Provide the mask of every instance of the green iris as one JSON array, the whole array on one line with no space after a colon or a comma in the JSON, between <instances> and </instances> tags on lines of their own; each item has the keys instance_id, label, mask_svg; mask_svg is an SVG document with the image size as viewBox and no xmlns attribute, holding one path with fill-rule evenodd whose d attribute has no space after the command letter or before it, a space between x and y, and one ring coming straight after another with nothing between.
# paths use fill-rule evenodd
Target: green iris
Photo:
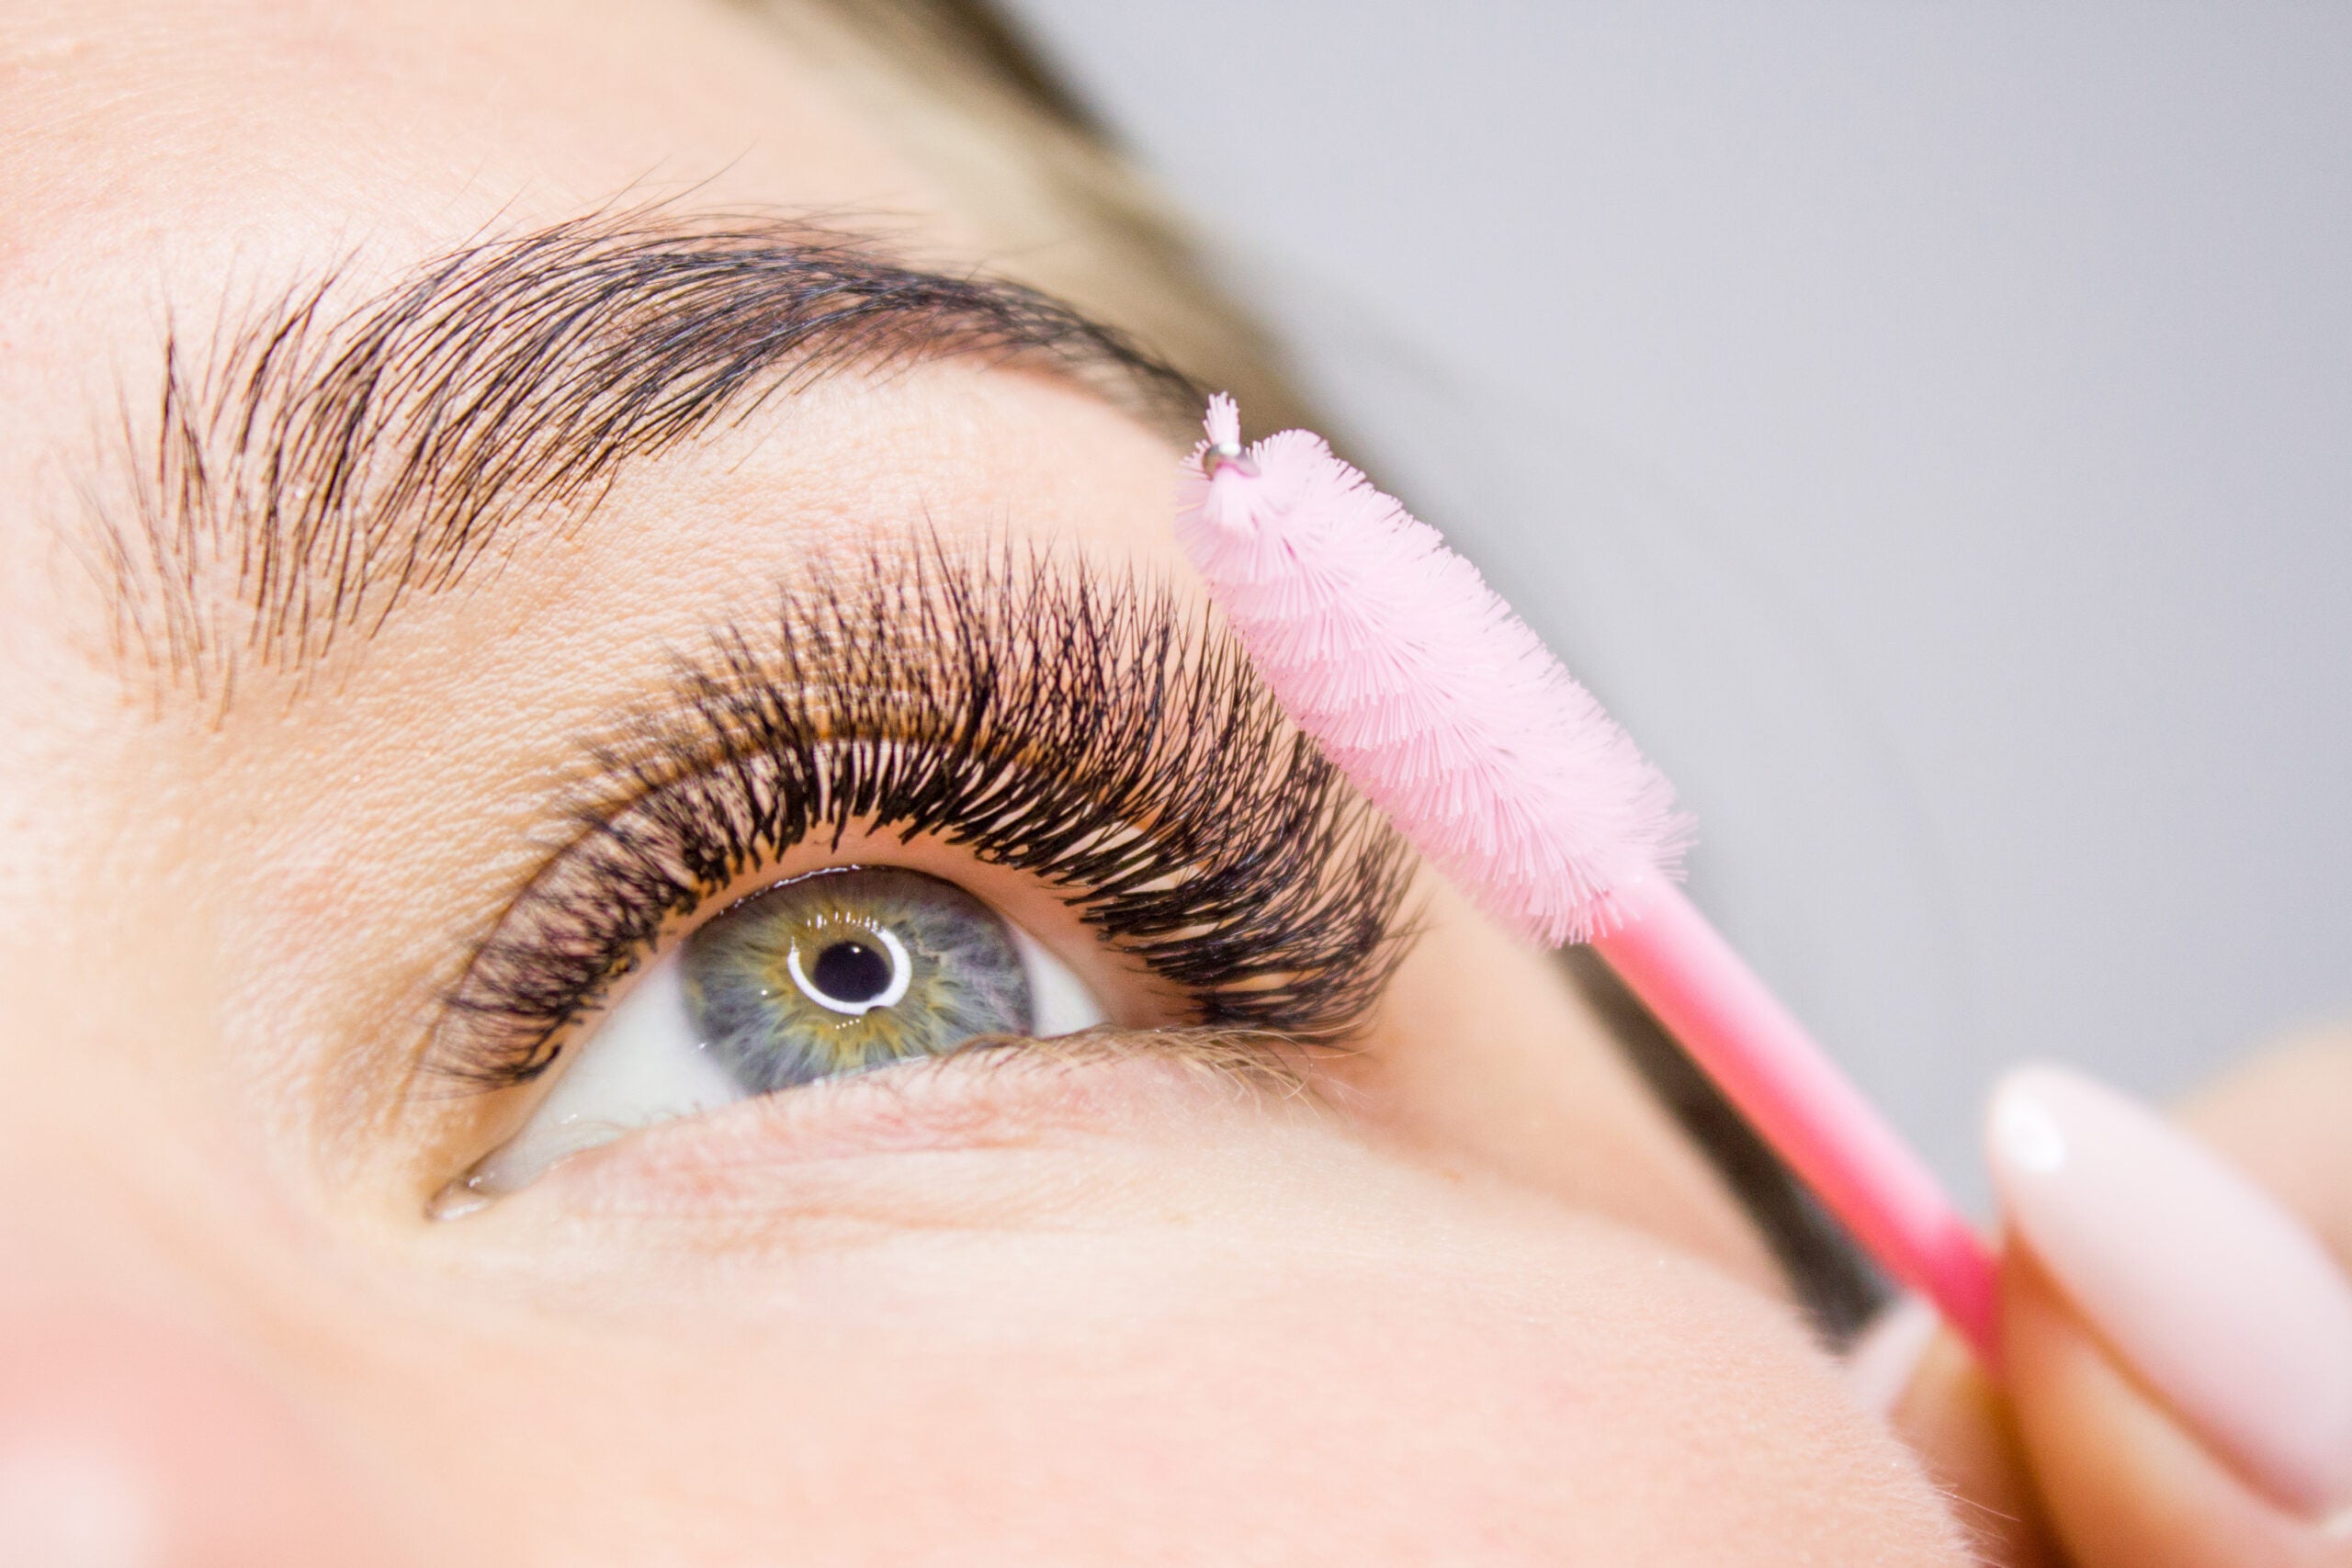
<instances>
[{"instance_id":1,"label":"green iris","mask_svg":"<svg viewBox=\"0 0 2352 1568\"><path fill-rule=\"evenodd\" d=\"M684 945L682 978L690 1016L707 1050L750 1092L759 1093L914 1057L946 1055L979 1035L1031 1033L1035 1008L1019 951L1004 920L978 899L943 880L902 868L839 866L777 885L742 901L693 932Z\"/></svg>"}]
</instances>

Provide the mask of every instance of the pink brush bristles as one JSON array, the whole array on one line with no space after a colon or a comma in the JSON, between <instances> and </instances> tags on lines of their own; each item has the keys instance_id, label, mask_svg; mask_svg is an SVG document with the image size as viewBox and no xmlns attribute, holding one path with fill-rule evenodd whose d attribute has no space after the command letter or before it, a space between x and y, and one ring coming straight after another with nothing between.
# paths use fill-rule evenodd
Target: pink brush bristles
<instances>
[{"instance_id":1,"label":"pink brush bristles","mask_svg":"<svg viewBox=\"0 0 2352 1568\"><path fill-rule=\"evenodd\" d=\"M1214 479L1193 468L1182 539L1264 678L1290 714L1372 801L1407 829L1419 849L1485 908L1545 946L1587 941L1621 924L1623 898L1669 871L1687 834L1667 781L1461 556L1306 431L1287 431L1259 444L1249 457L1254 476L1227 462ZM1238 410L1230 397L1211 400L1203 452L1238 446Z\"/></svg>"},{"instance_id":2,"label":"pink brush bristles","mask_svg":"<svg viewBox=\"0 0 2352 1568\"><path fill-rule=\"evenodd\" d=\"M1687 830L1664 778L1464 558L1307 431L1283 432L1242 451L1236 404L1222 394L1209 401L1206 434L1183 482L1178 536L1266 683L1294 720L1421 852L1488 913L1545 945L1589 941L1753 1124L1893 1274L1932 1298L1990 1361L1995 1341L1993 1266L1984 1246L1928 1171L1673 885Z\"/></svg>"}]
</instances>

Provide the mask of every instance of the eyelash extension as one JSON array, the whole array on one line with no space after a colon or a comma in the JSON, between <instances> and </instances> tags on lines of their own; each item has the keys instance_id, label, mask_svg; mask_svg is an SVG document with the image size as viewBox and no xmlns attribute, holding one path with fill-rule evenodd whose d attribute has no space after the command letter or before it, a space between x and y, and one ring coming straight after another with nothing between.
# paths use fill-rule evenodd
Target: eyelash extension
<instances>
[{"instance_id":1,"label":"eyelash extension","mask_svg":"<svg viewBox=\"0 0 2352 1568\"><path fill-rule=\"evenodd\" d=\"M1097 575L1081 561L1031 549L950 556L932 538L899 557L878 553L819 570L814 592L785 594L775 625L719 633L704 657L675 671L670 700L590 749L589 804L573 814L573 837L510 906L456 987L427 1068L485 1089L530 1080L559 1059L565 1033L643 959L667 925L800 843L859 825L902 840L929 835L1053 886L1082 921L1191 999L1193 1026L1329 1043L1359 1028L1403 953L1400 914L1414 861L1401 839L1281 713L1228 634L1154 579Z\"/></svg>"}]
</instances>

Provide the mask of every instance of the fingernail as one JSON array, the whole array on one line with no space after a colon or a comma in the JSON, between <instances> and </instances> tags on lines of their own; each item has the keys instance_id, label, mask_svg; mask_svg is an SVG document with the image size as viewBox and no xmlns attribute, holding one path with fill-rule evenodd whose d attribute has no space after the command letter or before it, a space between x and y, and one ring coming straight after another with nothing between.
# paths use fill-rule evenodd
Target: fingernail
<instances>
[{"instance_id":1,"label":"fingernail","mask_svg":"<svg viewBox=\"0 0 2352 1568\"><path fill-rule=\"evenodd\" d=\"M1940 1322L1935 1309L1921 1296L1905 1295L1881 1312L1858 1336L1847 1356L1844 1367L1849 1389L1863 1407L1881 1415L1892 1414L1910 1384Z\"/></svg>"},{"instance_id":2,"label":"fingernail","mask_svg":"<svg viewBox=\"0 0 2352 1568\"><path fill-rule=\"evenodd\" d=\"M2011 1073L1994 1093L1989 1123L1991 1163L2007 1219L2035 1258L2131 1370L2214 1450L2283 1506L2324 1517L2352 1505L2352 1285L2306 1227L2245 1176L2147 1109L2074 1071L2038 1066Z\"/></svg>"}]
</instances>

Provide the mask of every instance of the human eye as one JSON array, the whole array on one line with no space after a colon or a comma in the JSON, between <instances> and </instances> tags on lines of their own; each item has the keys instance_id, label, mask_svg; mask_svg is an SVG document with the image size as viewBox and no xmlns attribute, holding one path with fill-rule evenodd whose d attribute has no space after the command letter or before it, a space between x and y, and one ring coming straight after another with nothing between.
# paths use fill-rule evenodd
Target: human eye
<instances>
[{"instance_id":1,"label":"human eye","mask_svg":"<svg viewBox=\"0 0 2352 1568\"><path fill-rule=\"evenodd\" d=\"M664 702L592 746L590 804L469 963L426 1064L433 1076L481 1089L538 1086L523 1123L453 1183L435 1212L458 1213L524 1188L560 1159L650 1125L860 1073L1111 1026L1261 1041L1269 1052L1359 1032L1399 954L1398 911L1411 865L1397 838L1283 719L1228 641L1163 586L1041 557L950 558L930 546L896 566L876 558L829 572L762 632L731 631L675 675ZM1029 928L1041 909L1078 945L1091 982Z\"/></svg>"},{"instance_id":2,"label":"human eye","mask_svg":"<svg viewBox=\"0 0 2352 1568\"><path fill-rule=\"evenodd\" d=\"M1107 1021L1094 991L1032 934L951 881L898 865L845 865L802 874L743 897L700 926L646 969L621 1001L581 1041L573 1060L519 1132L469 1173L463 1190L483 1200L521 1190L560 1159L660 1122L845 1075L947 1055L979 1043L1062 1037Z\"/></svg>"}]
</instances>

